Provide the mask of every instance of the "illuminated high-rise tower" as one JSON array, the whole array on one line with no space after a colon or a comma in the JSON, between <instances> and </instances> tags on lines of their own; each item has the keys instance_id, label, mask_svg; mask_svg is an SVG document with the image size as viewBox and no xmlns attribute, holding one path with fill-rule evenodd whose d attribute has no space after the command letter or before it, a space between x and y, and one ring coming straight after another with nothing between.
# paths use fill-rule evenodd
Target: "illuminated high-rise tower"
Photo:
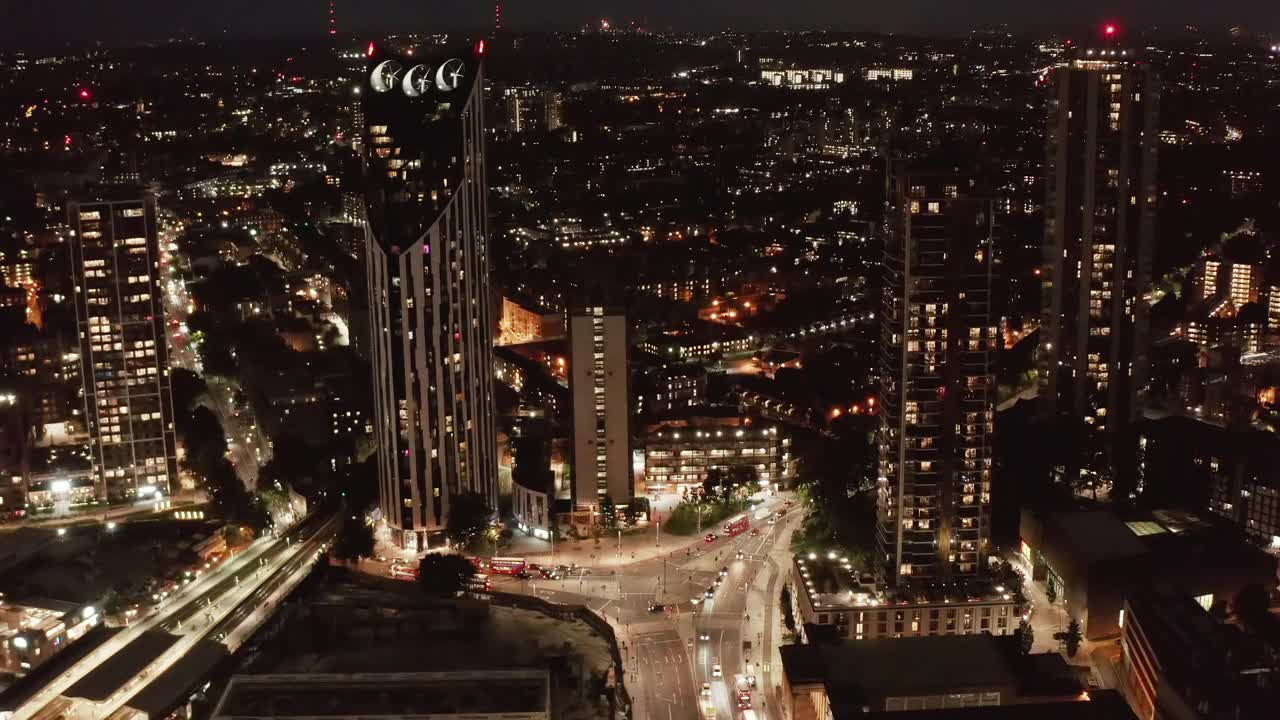
<instances>
[{"instance_id":1,"label":"illuminated high-rise tower","mask_svg":"<svg viewBox=\"0 0 1280 720\"><path fill-rule=\"evenodd\" d=\"M148 498L159 492L168 494L177 480L176 445L160 273L161 262L154 197L68 203L68 221L74 233L70 241L87 428L90 440L90 454L98 497L113 503Z\"/></svg>"},{"instance_id":2,"label":"illuminated high-rise tower","mask_svg":"<svg viewBox=\"0 0 1280 720\"><path fill-rule=\"evenodd\" d=\"M595 305L574 310L569 317L570 360L569 364L574 448L573 499L576 505L598 506L605 497L618 504L628 503L634 495L630 443L629 340L625 314Z\"/></svg>"},{"instance_id":3,"label":"illuminated high-rise tower","mask_svg":"<svg viewBox=\"0 0 1280 720\"><path fill-rule=\"evenodd\" d=\"M1113 468L1111 436L1138 417L1147 380L1148 312L1157 192L1156 183L1159 83L1151 68L1132 50L1107 45L1078 51L1066 64L1053 68L1048 123L1042 310L1038 356L1041 407L1048 416L1062 415L1085 421L1094 431L1088 453L1068 475L1088 467L1104 473ZM1109 23L1102 34L1111 41L1119 30Z\"/></svg>"},{"instance_id":4,"label":"illuminated high-rise tower","mask_svg":"<svg viewBox=\"0 0 1280 720\"><path fill-rule=\"evenodd\" d=\"M370 46L368 69L361 88L366 125L363 149L366 187L365 219L380 507L394 542L407 547L426 548L431 534L445 529L451 501L462 493L477 493L496 509L497 456L494 420L493 375L483 106L482 41L477 46L430 58L392 55Z\"/></svg>"},{"instance_id":5,"label":"illuminated high-rise tower","mask_svg":"<svg viewBox=\"0 0 1280 720\"><path fill-rule=\"evenodd\" d=\"M983 570L990 548L990 500L995 396L994 356L1001 341L991 303L992 271L993 201L965 173L908 170L899 164L889 176L881 340L878 519L879 574L892 585L972 578Z\"/></svg>"}]
</instances>

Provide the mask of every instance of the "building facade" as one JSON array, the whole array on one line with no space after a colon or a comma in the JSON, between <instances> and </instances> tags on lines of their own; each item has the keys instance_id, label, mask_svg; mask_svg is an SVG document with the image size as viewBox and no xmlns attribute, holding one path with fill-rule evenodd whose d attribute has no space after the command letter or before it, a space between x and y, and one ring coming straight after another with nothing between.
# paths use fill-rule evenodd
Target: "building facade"
<instances>
[{"instance_id":1,"label":"building facade","mask_svg":"<svg viewBox=\"0 0 1280 720\"><path fill-rule=\"evenodd\" d=\"M658 366L648 368L641 372L638 379L640 386L636 395L636 414L650 416L683 411L706 403L707 373L703 365L692 363L664 363Z\"/></svg>"},{"instance_id":2,"label":"building facade","mask_svg":"<svg viewBox=\"0 0 1280 720\"><path fill-rule=\"evenodd\" d=\"M1248 628L1215 620L1208 611L1180 588L1162 583L1130 593L1124 602L1119 681L1132 709L1139 720L1159 720L1163 718L1261 718L1273 716L1280 699L1280 690L1273 681L1280 649L1274 638L1252 633Z\"/></svg>"},{"instance_id":3,"label":"building facade","mask_svg":"<svg viewBox=\"0 0 1280 720\"><path fill-rule=\"evenodd\" d=\"M154 197L114 201L74 202L68 204L69 224L75 231L70 241L86 424L97 497L112 503L152 497L157 492L168 494L177 478L176 444L160 275L162 266L158 238Z\"/></svg>"},{"instance_id":4,"label":"building facade","mask_svg":"<svg viewBox=\"0 0 1280 720\"><path fill-rule=\"evenodd\" d=\"M629 350L626 317L621 313L597 306L573 311L569 319L570 353L569 360L574 442L573 499L577 505L596 505L606 496L619 505L628 502L635 495L630 453Z\"/></svg>"},{"instance_id":5,"label":"building facade","mask_svg":"<svg viewBox=\"0 0 1280 720\"><path fill-rule=\"evenodd\" d=\"M985 563L990 535L990 497L995 390L993 360L1001 341L991 307L993 202L975 191L972 179L950 172L911 172L898 165L891 174L881 338L878 519L879 572L890 585L916 580L928 582L975 575Z\"/></svg>"},{"instance_id":6,"label":"building facade","mask_svg":"<svg viewBox=\"0 0 1280 720\"><path fill-rule=\"evenodd\" d=\"M497 505L497 455L494 417L491 300L489 289L486 162L484 144L482 44L426 60L392 55L376 47L371 54L361 93L364 103L365 225L374 397L374 419L381 511L393 542L405 547L426 548L429 534L446 528L451 499L463 493L478 493L492 509Z\"/></svg>"},{"instance_id":7,"label":"building facade","mask_svg":"<svg viewBox=\"0 0 1280 720\"><path fill-rule=\"evenodd\" d=\"M685 420L672 420L656 424L646 431L644 442L646 492L666 491L671 492L695 491L702 488L709 471L714 468L726 473L734 472L736 468L747 467L753 469L760 484L780 488L788 488L795 479L797 462L791 451L791 439L774 424L752 424L748 418L691 417Z\"/></svg>"},{"instance_id":8,"label":"building facade","mask_svg":"<svg viewBox=\"0 0 1280 720\"><path fill-rule=\"evenodd\" d=\"M23 517L26 511L26 485L29 473L31 440L29 403L28 398L16 384L0 382L0 521Z\"/></svg>"},{"instance_id":9,"label":"building facade","mask_svg":"<svg viewBox=\"0 0 1280 720\"><path fill-rule=\"evenodd\" d=\"M1081 466L1110 473L1109 437L1137 418L1145 392L1148 370L1148 299L1157 197L1156 178L1159 84L1149 64L1136 60L1134 51L1108 48L1083 50L1067 63L1054 69L1048 117L1042 310L1038 356L1041 408L1046 415L1082 418L1094 431L1095 442Z\"/></svg>"},{"instance_id":10,"label":"building facade","mask_svg":"<svg viewBox=\"0 0 1280 720\"><path fill-rule=\"evenodd\" d=\"M1195 280L1197 294L1201 300L1209 301L1222 296L1229 300L1237 310L1247 304L1259 301L1261 293L1263 272L1261 267L1250 263L1228 262L1216 257L1210 257L1204 261Z\"/></svg>"}]
</instances>

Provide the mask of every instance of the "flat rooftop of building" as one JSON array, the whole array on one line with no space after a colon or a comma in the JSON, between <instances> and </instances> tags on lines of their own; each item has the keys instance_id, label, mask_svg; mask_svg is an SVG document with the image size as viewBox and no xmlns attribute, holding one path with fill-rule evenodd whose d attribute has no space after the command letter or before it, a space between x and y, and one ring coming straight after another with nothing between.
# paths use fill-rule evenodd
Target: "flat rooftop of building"
<instances>
[{"instance_id":1,"label":"flat rooftop of building","mask_svg":"<svg viewBox=\"0 0 1280 720\"><path fill-rule=\"evenodd\" d=\"M42 689L119 632L121 628L108 628L98 624L79 640L71 643L64 649L0 692L0 713L13 711L25 704Z\"/></svg>"},{"instance_id":2,"label":"flat rooftop of building","mask_svg":"<svg viewBox=\"0 0 1280 720\"><path fill-rule=\"evenodd\" d=\"M201 639L192 646L167 669L145 685L129 702L129 706L144 713L149 717L165 717L188 698L195 688L207 679L211 671L228 657L228 650L226 646L210 639Z\"/></svg>"},{"instance_id":3,"label":"flat rooftop of building","mask_svg":"<svg viewBox=\"0 0 1280 720\"><path fill-rule=\"evenodd\" d=\"M745 415L735 407L700 406L678 409L665 413L659 418L644 428L647 434L655 434L671 431L679 432L700 430L713 432L717 430L724 432L741 430L745 434L753 431L758 435L764 432L770 433L779 427L779 423L769 420L764 420Z\"/></svg>"},{"instance_id":4,"label":"flat rooftop of building","mask_svg":"<svg viewBox=\"0 0 1280 720\"><path fill-rule=\"evenodd\" d=\"M431 717L438 718L501 714L505 717L537 716L548 712L550 678L546 669L493 669L455 672L419 672L397 673L238 675L231 679L212 716L216 720L231 720L237 718L322 718L415 716L429 710Z\"/></svg>"},{"instance_id":5,"label":"flat rooftop of building","mask_svg":"<svg viewBox=\"0 0 1280 720\"><path fill-rule=\"evenodd\" d=\"M1133 557L1144 554L1147 548L1138 537L1140 530L1135 530L1113 513L1105 511L1070 511L1050 513L1043 517L1044 525L1056 528L1076 556L1087 562L1113 558Z\"/></svg>"},{"instance_id":6,"label":"flat rooftop of building","mask_svg":"<svg viewBox=\"0 0 1280 720\"><path fill-rule=\"evenodd\" d=\"M861 608L917 606L938 604L987 603L1012 600L1012 596L1003 588L986 579L912 585L896 588L878 588L870 575L855 575L845 555L832 552L795 555L793 561L811 603L818 611Z\"/></svg>"},{"instance_id":7,"label":"flat rooftop of building","mask_svg":"<svg viewBox=\"0 0 1280 720\"><path fill-rule=\"evenodd\" d=\"M1030 703L996 706L866 713L859 708L832 707L834 720L968 720L1137 720L1135 716L1122 696L1114 690L1090 691L1088 701L1065 701L1042 703Z\"/></svg>"},{"instance_id":8,"label":"flat rooftop of building","mask_svg":"<svg viewBox=\"0 0 1280 720\"><path fill-rule=\"evenodd\" d=\"M823 681L834 705L837 697L846 703L861 705L873 695L879 697L920 695L971 689L1018 686L1020 677L1010 663L1008 640L985 634L870 639L829 644L790 645L781 648L784 669L791 684Z\"/></svg>"},{"instance_id":9,"label":"flat rooftop of building","mask_svg":"<svg viewBox=\"0 0 1280 720\"><path fill-rule=\"evenodd\" d=\"M112 655L69 687L63 694L67 696L102 702L114 694L129 681L136 677L178 640L178 636L156 630L150 630L143 633L123 648Z\"/></svg>"}]
</instances>

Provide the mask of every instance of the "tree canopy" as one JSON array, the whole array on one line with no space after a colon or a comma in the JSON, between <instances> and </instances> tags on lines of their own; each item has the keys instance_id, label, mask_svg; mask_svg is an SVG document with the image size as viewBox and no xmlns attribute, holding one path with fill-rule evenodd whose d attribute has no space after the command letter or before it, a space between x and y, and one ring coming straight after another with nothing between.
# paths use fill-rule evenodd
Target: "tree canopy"
<instances>
[{"instance_id":1,"label":"tree canopy","mask_svg":"<svg viewBox=\"0 0 1280 720\"><path fill-rule=\"evenodd\" d=\"M359 514L350 513L343 518L343 522L333 546L333 553L335 557L346 562L350 562L371 556L374 551L375 541L372 527L367 524Z\"/></svg>"},{"instance_id":2,"label":"tree canopy","mask_svg":"<svg viewBox=\"0 0 1280 720\"><path fill-rule=\"evenodd\" d=\"M476 493L462 493L452 498L449 507L447 537L456 546L466 547L483 534L490 522L493 510L486 505L483 497Z\"/></svg>"},{"instance_id":3,"label":"tree canopy","mask_svg":"<svg viewBox=\"0 0 1280 720\"><path fill-rule=\"evenodd\" d=\"M423 590L428 594L440 596L452 596L465 589L468 583L475 573L475 569L471 562L461 555L453 553L446 554L434 553L424 557L420 564L418 581Z\"/></svg>"}]
</instances>

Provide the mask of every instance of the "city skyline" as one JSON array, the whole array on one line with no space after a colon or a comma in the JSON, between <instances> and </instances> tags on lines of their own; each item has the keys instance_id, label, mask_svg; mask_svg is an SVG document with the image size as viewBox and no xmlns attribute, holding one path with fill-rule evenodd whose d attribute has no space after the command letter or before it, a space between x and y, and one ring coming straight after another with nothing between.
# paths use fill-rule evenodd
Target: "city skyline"
<instances>
[{"instance_id":1,"label":"city skyline","mask_svg":"<svg viewBox=\"0 0 1280 720\"><path fill-rule=\"evenodd\" d=\"M1014 0L987 0L974 4L940 6L931 0L911 0L890 4L802 0L784 4L763 0L712 0L698 3L571 0L548 4L527 0L506 0L502 4L502 29L514 31L549 30L568 31L597 26L606 19L619 29L636 23L655 31L766 31L829 30L926 34L966 33L977 27L1005 28L1018 32L1061 33L1083 37L1101 22L1114 22L1125 28L1185 32L1187 25L1200 25L1205 32L1220 33L1238 25L1255 32L1280 32L1280 9L1241 0L1210 4L1179 0L1158 3L1153 0L1089 1L1068 6L1032 5ZM149 43L174 38L323 36L331 29L326 3L295 0L265 4L247 0L178 6L158 0L130 0L136 13L109 12L106 6L86 0L54 0L53 9L80 18L94 35L79 35L64 24L55 35L47 21L50 5L11 7L0 43L12 47L46 47L106 40L109 46ZM426 7L410 0L377 0L357 3L337 0L334 26L340 32L375 36L393 32L484 31L494 28L494 3L469 0L445 0Z\"/></svg>"},{"instance_id":2,"label":"city skyline","mask_svg":"<svg viewBox=\"0 0 1280 720\"><path fill-rule=\"evenodd\" d=\"M835 2L451 2L331 0L180 5L144 0L105 7L54 0L0 31L69 45L2 55L0 89L0 716L14 720L348 716L377 720L436 713L535 720L861 720L903 711L926 720L1271 720L1280 695L1280 327L1280 44L1234 6L1064 5ZM820 23L842 32L786 31ZM177 41L144 41L188 27Z\"/></svg>"}]
</instances>

